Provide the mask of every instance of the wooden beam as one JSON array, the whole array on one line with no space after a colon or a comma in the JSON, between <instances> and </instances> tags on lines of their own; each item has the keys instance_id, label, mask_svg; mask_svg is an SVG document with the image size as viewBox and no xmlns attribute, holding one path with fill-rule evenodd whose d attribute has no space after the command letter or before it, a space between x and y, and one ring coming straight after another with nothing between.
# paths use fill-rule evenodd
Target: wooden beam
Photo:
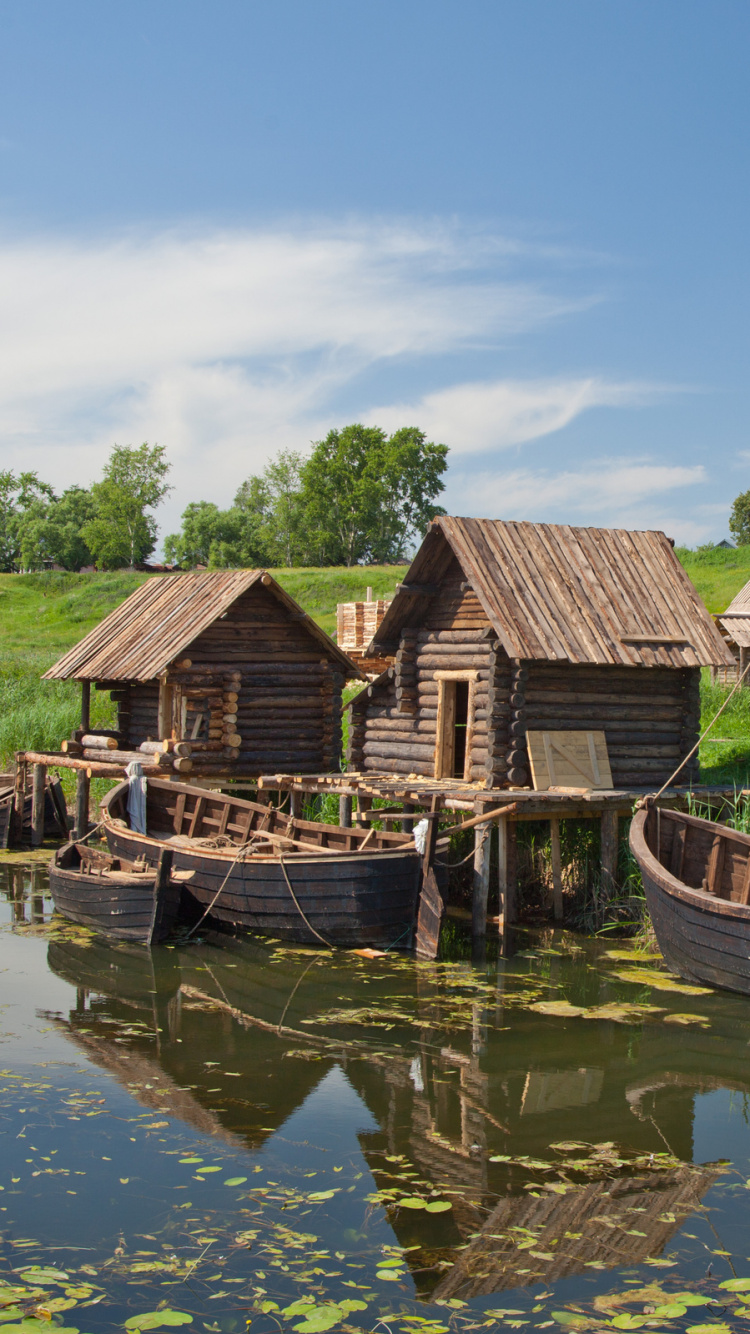
<instances>
[{"instance_id":1,"label":"wooden beam","mask_svg":"<svg viewBox=\"0 0 750 1334\"><path fill-rule=\"evenodd\" d=\"M81 728L84 733L90 732L90 695L91 685L90 681L86 680L81 682Z\"/></svg>"},{"instance_id":2,"label":"wooden beam","mask_svg":"<svg viewBox=\"0 0 750 1334\"><path fill-rule=\"evenodd\" d=\"M75 823L75 838L80 839L87 835L89 831L89 808L90 780L87 770L82 768L77 771L76 784Z\"/></svg>"},{"instance_id":3,"label":"wooden beam","mask_svg":"<svg viewBox=\"0 0 750 1334\"><path fill-rule=\"evenodd\" d=\"M552 817L550 821L551 843L551 857L553 892L553 909L555 922L563 921L563 906L561 856L560 833L560 822L558 817Z\"/></svg>"},{"instance_id":4,"label":"wooden beam","mask_svg":"<svg viewBox=\"0 0 750 1334\"><path fill-rule=\"evenodd\" d=\"M472 905L472 937L477 938L486 936L487 920L487 909L490 871L492 823L478 823L475 827L475 844L473 874Z\"/></svg>"},{"instance_id":5,"label":"wooden beam","mask_svg":"<svg viewBox=\"0 0 750 1334\"><path fill-rule=\"evenodd\" d=\"M40 764L34 764L33 769L31 837L32 847L40 847L44 837L45 808L46 767Z\"/></svg>"},{"instance_id":6,"label":"wooden beam","mask_svg":"<svg viewBox=\"0 0 750 1334\"><path fill-rule=\"evenodd\" d=\"M618 819L617 812L610 809L602 811L601 822L601 886L603 894L609 896L614 892L616 885L618 841Z\"/></svg>"}]
</instances>

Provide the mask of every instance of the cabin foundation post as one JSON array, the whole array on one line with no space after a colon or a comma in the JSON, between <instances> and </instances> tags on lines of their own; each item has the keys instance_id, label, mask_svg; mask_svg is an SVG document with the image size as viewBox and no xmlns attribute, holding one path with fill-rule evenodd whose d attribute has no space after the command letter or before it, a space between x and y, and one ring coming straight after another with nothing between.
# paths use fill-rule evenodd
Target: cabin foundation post
<instances>
[{"instance_id":1,"label":"cabin foundation post","mask_svg":"<svg viewBox=\"0 0 750 1334\"><path fill-rule=\"evenodd\" d=\"M498 818L498 894L499 934L505 944L507 937L507 928L516 921L516 838L517 828L515 820L506 816Z\"/></svg>"},{"instance_id":2,"label":"cabin foundation post","mask_svg":"<svg viewBox=\"0 0 750 1334\"><path fill-rule=\"evenodd\" d=\"M339 823L341 828L351 828L352 824L352 796L341 795L339 799Z\"/></svg>"},{"instance_id":3,"label":"cabin foundation post","mask_svg":"<svg viewBox=\"0 0 750 1334\"><path fill-rule=\"evenodd\" d=\"M413 833L414 821L409 818L405 818L402 822L402 831L409 834ZM405 817L410 816L414 811L414 803L410 802L403 802L403 809Z\"/></svg>"},{"instance_id":4,"label":"cabin foundation post","mask_svg":"<svg viewBox=\"0 0 750 1334\"><path fill-rule=\"evenodd\" d=\"M13 814L13 823L11 842L20 843L23 836L23 824L26 788L27 765L22 752L16 755L14 783Z\"/></svg>"},{"instance_id":5,"label":"cabin foundation post","mask_svg":"<svg viewBox=\"0 0 750 1334\"><path fill-rule=\"evenodd\" d=\"M81 682L81 729L84 734L90 733L90 681L85 680Z\"/></svg>"},{"instance_id":6,"label":"cabin foundation post","mask_svg":"<svg viewBox=\"0 0 750 1334\"><path fill-rule=\"evenodd\" d=\"M603 898L609 898L616 886L618 839L618 814L616 810L604 810L601 817L601 890Z\"/></svg>"},{"instance_id":7,"label":"cabin foundation post","mask_svg":"<svg viewBox=\"0 0 750 1334\"><path fill-rule=\"evenodd\" d=\"M472 937L476 939L486 937L487 910L489 883L492 823L483 823L476 826L474 832L475 847L474 858L472 902Z\"/></svg>"},{"instance_id":8,"label":"cabin foundation post","mask_svg":"<svg viewBox=\"0 0 750 1334\"><path fill-rule=\"evenodd\" d=\"M80 839L88 834L89 814L90 779L86 769L79 769L76 776L75 829L75 838Z\"/></svg>"},{"instance_id":9,"label":"cabin foundation post","mask_svg":"<svg viewBox=\"0 0 750 1334\"><path fill-rule=\"evenodd\" d=\"M748 650L744 647L740 647L739 676L741 677L747 667L748 661ZM743 688L747 687L748 684L747 679L743 682Z\"/></svg>"},{"instance_id":10,"label":"cabin foundation post","mask_svg":"<svg viewBox=\"0 0 750 1334\"><path fill-rule=\"evenodd\" d=\"M45 805L46 767L41 764L34 764L33 769L31 839L32 847L40 847L44 837L45 814L44 809Z\"/></svg>"},{"instance_id":11,"label":"cabin foundation post","mask_svg":"<svg viewBox=\"0 0 750 1334\"><path fill-rule=\"evenodd\" d=\"M373 798L362 794L358 794L357 799L357 826L364 827L366 823L365 817L367 812L371 810L373 803Z\"/></svg>"},{"instance_id":12,"label":"cabin foundation post","mask_svg":"<svg viewBox=\"0 0 750 1334\"><path fill-rule=\"evenodd\" d=\"M551 860L553 895L553 915L556 922L562 921L563 915L562 876L560 834L560 822L558 817L552 817L550 821L551 845Z\"/></svg>"},{"instance_id":13,"label":"cabin foundation post","mask_svg":"<svg viewBox=\"0 0 750 1334\"><path fill-rule=\"evenodd\" d=\"M292 818L301 818L303 809L303 799L304 795L302 791L293 788L290 794L290 814Z\"/></svg>"}]
</instances>

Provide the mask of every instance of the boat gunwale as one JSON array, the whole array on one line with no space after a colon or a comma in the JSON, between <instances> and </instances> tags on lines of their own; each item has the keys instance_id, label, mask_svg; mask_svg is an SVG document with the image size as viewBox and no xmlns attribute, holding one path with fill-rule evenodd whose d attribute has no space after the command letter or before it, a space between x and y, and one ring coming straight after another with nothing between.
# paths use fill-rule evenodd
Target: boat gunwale
<instances>
[{"instance_id":1,"label":"boat gunwale","mask_svg":"<svg viewBox=\"0 0 750 1334\"><path fill-rule=\"evenodd\" d=\"M635 813L630 827L629 840L631 851L641 867L656 885L668 895L683 902L689 907L710 916L736 917L744 923L750 924L750 904L745 905L710 894L706 891L688 886L665 868L648 846L645 835L645 826L650 810L643 808ZM716 823L696 817L684 816L680 812L668 811L671 817L684 820L707 830L716 830ZM743 841L750 852L750 837L742 835ZM739 831L727 831L735 835Z\"/></svg>"}]
</instances>

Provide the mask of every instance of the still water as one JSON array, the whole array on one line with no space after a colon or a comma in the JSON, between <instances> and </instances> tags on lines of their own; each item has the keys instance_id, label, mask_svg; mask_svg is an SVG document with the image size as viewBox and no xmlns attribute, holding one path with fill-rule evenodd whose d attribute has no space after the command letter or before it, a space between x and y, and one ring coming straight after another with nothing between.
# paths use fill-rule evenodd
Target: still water
<instances>
[{"instance_id":1,"label":"still water","mask_svg":"<svg viewBox=\"0 0 750 1334\"><path fill-rule=\"evenodd\" d=\"M273 942L217 936L153 951L105 942L54 917L41 867L5 866L2 875L0 1079L0 1316L11 1330L111 1331L189 1326L200 1332L422 1331L431 1334L499 1327L721 1331L750 1328L750 1000L684 986L664 973L657 957L633 959L626 944L541 931L518 936L518 953L479 968L462 961L433 964L282 947Z\"/></svg>"}]
</instances>

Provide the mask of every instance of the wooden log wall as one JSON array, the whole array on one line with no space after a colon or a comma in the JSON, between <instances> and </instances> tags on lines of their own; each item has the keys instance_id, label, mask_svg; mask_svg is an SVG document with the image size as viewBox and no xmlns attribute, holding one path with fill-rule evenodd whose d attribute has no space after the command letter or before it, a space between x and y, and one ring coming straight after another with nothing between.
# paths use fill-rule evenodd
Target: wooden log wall
<instances>
[{"instance_id":1,"label":"wooden log wall","mask_svg":"<svg viewBox=\"0 0 750 1334\"><path fill-rule=\"evenodd\" d=\"M697 740L700 720L699 669L635 668L608 666L580 666L562 663L528 663L528 677L525 688L525 728L541 730L601 730L605 732L614 785L623 787L659 785L666 781ZM697 757L680 773L681 784L697 776Z\"/></svg>"},{"instance_id":2,"label":"wooden log wall","mask_svg":"<svg viewBox=\"0 0 750 1334\"><path fill-rule=\"evenodd\" d=\"M495 788L531 784L526 730L603 730L606 736L614 785L624 787L657 786L666 781L697 740L700 717L699 669L644 668L510 660L499 644L478 601L455 559L443 579L440 592L421 601L412 619L420 622L403 629L395 664L386 677L363 693L351 710L348 758L351 768L431 777L434 771L439 670L476 669L475 721L471 747L471 779ZM681 773L679 781L685 783L698 776L697 755Z\"/></svg>"},{"instance_id":3,"label":"wooden log wall","mask_svg":"<svg viewBox=\"0 0 750 1334\"><path fill-rule=\"evenodd\" d=\"M443 580L440 594L426 601L420 624L402 630L395 666L382 684L372 686L352 708L347 758L351 768L414 774L431 778L434 774L438 688L435 671L476 670L474 726L471 743L471 780L484 781L488 764L488 720L491 696L490 679L497 657L487 617L455 560Z\"/></svg>"}]
</instances>

